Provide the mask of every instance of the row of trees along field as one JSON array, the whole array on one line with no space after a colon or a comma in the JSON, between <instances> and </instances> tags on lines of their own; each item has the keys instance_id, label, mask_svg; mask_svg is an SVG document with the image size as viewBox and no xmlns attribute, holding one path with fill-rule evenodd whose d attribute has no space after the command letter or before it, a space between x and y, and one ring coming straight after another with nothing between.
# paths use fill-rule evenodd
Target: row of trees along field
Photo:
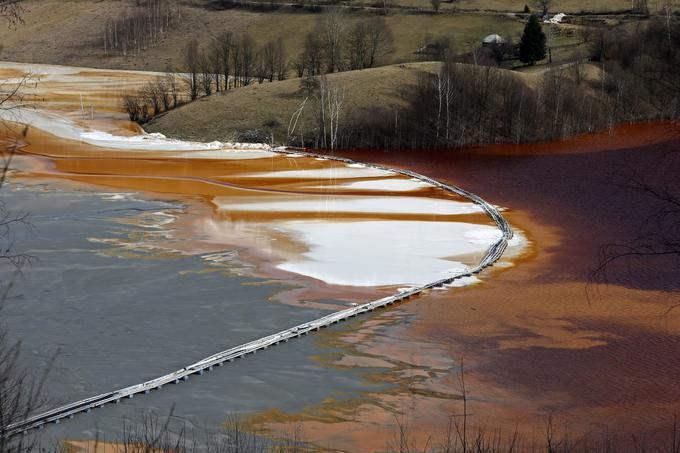
<instances>
[{"instance_id":1,"label":"row of trees along field","mask_svg":"<svg viewBox=\"0 0 680 453\"><path fill-rule=\"evenodd\" d=\"M350 23L349 17L343 9L331 9L319 17L315 30L306 36L302 52L292 64L298 77L309 75L313 76L347 70L353 70L364 69L376 66L383 58L391 54L394 50L394 38L391 31L383 18L379 17L368 18Z\"/></svg>"},{"instance_id":2,"label":"row of trees along field","mask_svg":"<svg viewBox=\"0 0 680 453\"><path fill-rule=\"evenodd\" d=\"M352 22L344 9L331 9L319 16L315 30L306 36L302 52L291 62L280 38L258 46L249 34L235 35L228 31L223 32L202 48L196 40L187 43L183 53L184 72L192 75L190 82L191 99L223 89L249 85L254 79L259 82L285 79L291 69L295 70L298 77L350 70L366 69L378 65L382 59L394 52L394 38L384 19L377 16Z\"/></svg>"},{"instance_id":3,"label":"row of trees along field","mask_svg":"<svg viewBox=\"0 0 680 453\"><path fill-rule=\"evenodd\" d=\"M265 81L284 80L293 69L299 77L313 76L347 70L365 69L378 65L382 59L392 53L394 48L394 38L383 18L375 17L351 22L345 10L333 9L320 15L315 30L306 37L303 48L298 57L291 61L281 39L272 40L259 46L249 34L235 34L229 31L222 32L209 42L202 45L195 39L188 42L182 53L181 83L171 76L160 77L138 92L125 94L122 101L132 121L144 122L153 116L186 102L221 91L249 85L254 81L261 83ZM166 11L163 0L154 0L145 5L155 11Z\"/></svg>"},{"instance_id":4,"label":"row of trees along field","mask_svg":"<svg viewBox=\"0 0 680 453\"><path fill-rule=\"evenodd\" d=\"M169 28L179 22L181 15L179 5L173 8L167 0L137 0L137 4L126 11L116 18L108 19L105 26L103 41L105 55L118 54L125 56L138 53L156 45Z\"/></svg>"},{"instance_id":5,"label":"row of trees along field","mask_svg":"<svg viewBox=\"0 0 680 453\"><path fill-rule=\"evenodd\" d=\"M288 60L286 50L281 39L274 40L267 42L261 46L257 46L253 38L248 34L236 35L226 30L220 34L202 49L196 40L190 41L184 49L183 54L184 71L186 75L186 82L189 93L189 98L193 100L202 95L207 95L234 87L247 86L255 80L261 83L265 81L285 80L288 70Z\"/></svg>"},{"instance_id":6,"label":"row of trees along field","mask_svg":"<svg viewBox=\"0 0 680 453\"><path fill-rule=\"evenodd\" d=\"M266 81L285 80L289 68L286 50L280 39L270 41L258 47L252 37L247 34L236 35L226 30L201 47L196 39L189 41L183 50L182 59L183 68L180 74L169 73L158 77L136 92L127 93L122 96L124 107L132 121L144 122L156 115L190 101L229 89L249 85L256 79L259 83Z\"/></svg>"}]
</instances>

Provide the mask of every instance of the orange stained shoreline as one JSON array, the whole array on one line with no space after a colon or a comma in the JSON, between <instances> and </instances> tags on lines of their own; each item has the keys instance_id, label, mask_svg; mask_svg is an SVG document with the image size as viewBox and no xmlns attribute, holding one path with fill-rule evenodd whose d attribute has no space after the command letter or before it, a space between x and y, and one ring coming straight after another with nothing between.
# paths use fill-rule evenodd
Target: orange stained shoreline
<instances>
[{"instance_id":1,"label":"orange stained shoreline","mask_svg":"<svg viewBox=\"0 0 680 453\"><path fill-rule=\"evenodd\" d=\"M680 386L672 378L680 373L680 363L669 359L680 355L680 309L664 316L669 302L656 291L615 286L602 288L594 303L585 299L584 290L598 244L612 239L608 234L621 226L621 219L599 211L601 200L578 197L562 181L574 181L577 189L596 194L604 177L597 169L611 166L606 154L616 151L634 163L656 153L649 145L662 145L678 136L673 122L620 125L610 131L584 135L557 142L522 145L493 145L455 150L385 152L369 150L335 152L358 160L406 168L456 184L508 209L504 214L529 236L533 245L509 268L484 275L481 285L430 294L397 309L352 325L350 329L324 334L321 340L344 353L317 358L329 366L375 368L366 379L395 385L390 391L365 394L353 400L332 400L306 409L299 414L263 413L253 419L275 432L286 432L292 423L300 423L310 440L331 448L349 451L382 451L394 438L394 415L404 413L415 436L423 440L443 431L451 414L461 414L458 359L465 357L472 423L492 429L519 430L525 440L542 427L547 414L554 413L561 424L578 434L610 426L621 437L642 432L658 435L680 403ZM32 128L20 153L27 178L55 178L118 189L139 191L187 202L194 217L182 214L175 223L188 252L222 250L227 246L241 246L243 260L255 263L260 274L298 283L299 287L276 296L280 302L294 304L312 297L351 301L389 290L334 287L312 279L293 277L275 268L277 261L256 243L225 244L191 240L205 231L203 223L223 220L267 223L299 218L316 219L317 213L219 212L212 200L218 196L267 199L349 192L328 186L328 181L248 177L250 173L285 170L318 169L335 164L325 161L289 159L278 155L267 159L222 160L178 158L163 152L144 153L119 150L103 150L73 141L64 141ZM110 114L95 119L98 128L135 134L136 128L115 114L121 107L110 107ZM335 213L342 219L367 218L425 220L423 215ZM454 199L448 194L427 189L409 195ZM299 254L305 250L301 244L288 240L282 253ZM77 102L73 94L55 95L55 100L67 104ZM479 216L451 216L457 220L489 223ZM571 169L573 159L588 159L581 167ZM372 192L351 191L353 195L376 195ZM98 94L104 104L108 94Z\"/></svg>"},{"instance_id":2,"label":"orange stained shoreline","mask_svg":"<svg viewBox=\"0 0 680 453\"><path fill-rule=\"evenodd\" d=\"M370 379L399 385L395 391L370 393L360 400L334 401L310 407L298 414L266 413L254 419L276 432L299 422L311 440L330 447L350 451L383 451L396 440L395 412L408 425L410 434L421 446L442 439L450 416L462 413L459 360L464 357L470 427L503 431L507 440L517 428L523 444L543 448L546 417L553 415L557 436L567 433L575 443L590 435L590 445L609 437L617 442L616 452L633 451L632 436L657 446L670 442L674 414L680 414L680 385L675 378L680 369L680 310L669 310L677 299L677 292L630 287L622 284L593 285L588 278L598 263L598 247L605 243L630 240L648 216L646 198L620 188L617 177L626 179L625 169L633 168L649 178L664 168L663 157L680 149L677 125L669 121L645 125L622 126L611 134L595 134L592 153L588 151L588 136L553 144L528 145L525 151L513 145L457 150L383 152L366 150L338 152L353 159L412 169L444 181L448 180L508 208L504 213L512 225L526 231L534 246L509 269L485 277L483 284L432 294L335 335L330 341L334 347L343 348L343 354L322 358L342 368L377 365ZM647 263L655 273L673 278L662 263ZM643 273L637 283L651 285Z\"/></svg>"}]
</instances>

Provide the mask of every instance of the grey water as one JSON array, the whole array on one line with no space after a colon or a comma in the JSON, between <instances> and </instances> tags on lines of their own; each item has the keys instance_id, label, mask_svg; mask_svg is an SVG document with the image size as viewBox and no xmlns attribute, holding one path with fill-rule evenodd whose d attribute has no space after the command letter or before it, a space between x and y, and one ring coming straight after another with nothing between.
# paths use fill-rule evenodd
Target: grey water
<instances>
[{"instance_id":1,"label":"grey water","mask_svg":"<svg viewBox=\"0 0 680 453\"><path fill-rule=\"evenodd\" d=\"M12 228L13 249L33 256L33 263L23 271L0 313L0 320L13 340L22 341L21 362L39 377L53 360L46 386L48 408L148 380L187 365L208 355L327 314L319 309L294 307L269 301L271 296L290 287L249 275L247 266L236 258L218 263L166 249L172 242L172 216L182 211L185 206L131 194L119 195L58 187L8 184L0 192L1 200L10 210L28 212L33 228ZM220 426L232 414L277 409L292 413L331 397L340 399L383 388L364 379L361 368L350 371L327 368L313 357L334 352L319 345L317 336L308 336L262 352L213 371L117 405L111 405L46 428L46 438L91 439L95 436L115 439L121 432L123 420L137 420L149 409L163 416L171 411L191 426L212 428ZM10 277L6 267L1 275L3 282Z\"/></svg>"}]
</instances>

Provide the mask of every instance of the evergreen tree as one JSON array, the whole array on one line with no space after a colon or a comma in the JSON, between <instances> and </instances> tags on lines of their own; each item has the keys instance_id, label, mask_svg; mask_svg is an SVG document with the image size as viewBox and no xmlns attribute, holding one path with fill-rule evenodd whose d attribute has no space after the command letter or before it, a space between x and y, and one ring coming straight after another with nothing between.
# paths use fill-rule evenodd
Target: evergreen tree
<instances>
[{"instance_id":1,"label":"evergreen tree","mask_svg":"<svg viewBox=\"0 0 680 453\"><path fill-rule=\"evenodd\" d=\"M543 32L537 16L535 15L531 15L526 25L521 38L519 49L519 57L522 62L528 64L533 65L538 61L544 59L546 55L546 36Z\"/></svg>"}]
</instances>

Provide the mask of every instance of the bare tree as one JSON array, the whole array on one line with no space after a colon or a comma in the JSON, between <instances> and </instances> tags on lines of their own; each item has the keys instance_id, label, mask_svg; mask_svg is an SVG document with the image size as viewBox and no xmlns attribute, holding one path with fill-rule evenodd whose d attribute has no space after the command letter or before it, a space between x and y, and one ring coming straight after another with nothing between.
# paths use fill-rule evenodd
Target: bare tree
<instances>
[{"instance_id":1,"label":"bare tree","mask_svg":"<svg viewBox=\"0 0 680 453\"><path fill-rule=\"evenodd\" d=\"M24 11L23 0L0 0L0 17L6 22L8 26L13 27L18 24L23 23L22 15Z\"/></svg>"},{"instance_id":2,"label":"bare tree","mask_svg":"<svg viewBox=\"0 0 680 453\"><path fill-rule=\"evenodd\" d=\"M343 46L344 45L348 19L345 10L341 8L333 8L324 13L316 30L322 37L323 48L327 66L327 71L331 73L341 70L343 65Z\"/></svg>"},{"instance_id":3,"label":"bare tree","mask_svg":"<svg viewBox=\"0 0 680 453\"><path fill-rule=\"evenodd\" d=\"M206 54L206 58L208 59L211 73L215 84L215 90L218 94L221 91L223 86L222 81L223 76L222 71L222 66L221 55L217 44L216 39L212 39L209 44L205 52Z\"/></svg>"},{"instance_id":4,"label":"bare tree","mask_svg":"<svg viewBox=\"0 0 680 453\"><path fill-rule=\"evenodd\" d=\"M184 77L190 99L193 100L198 99L199 91L200 57L200 51L197 39L193 39L187 43L183 51L183 59L185 76Z\"/></svg>"},{"instance_id":5,"label":"bare tree","mask_svg":"<svg viewBox=\"0 0 680 453\"><path fill-rule=\"evenodd\" d=\"M305 40L303 53L300 59L303 63L308 75L313 76L319 75L322 73L322 69L324 65L324 57L323 44L317 33L311 33L306 36Z\"/></svg>"},{"instance_id":6,"label":"bare tree","mask_svg":"<svg viewBox=\"0 0 680 453\"><path fill-rule=\"evenodd\" d=\"M351 70L363 69L368 67L369 52L368 48L369 44L369 27L366 21L358 21L349 33L348 38L348 43L347 47L349 60L349 66Z\"/></svg>"},{"instance_id":7,"label":"bare tree","mask_svg":"<svg viewBox=\"0 0 680 453\"><path fill-rule=\"evenodd\" d=\"M284 80L287 78L287 74L289 67L288 56L282 39L278 39L276 43L274 50L274 71L278 80Z\"/></svg>"},{"instance_id":8,"label":"bare tree","mask_svg":"<svg viewBox=\"0 0 680 453\"><path fill-rule=\"evenodd\" d=\"M672 27L671 25L673 18L675 4L675 0L663 0L662 8L662 12L665 20L669 52L673 52Z\"/></svg>"},{"instance_id":9,"label":"bare tree","mask_svg":"<svg viewBox=\"0 0 680 453\"><path fill-rule=\"evenodd\" d=\"M298 122L304 110L306 104L309 98L310 97L306 96L298 108L291 116L288 127L287 132L287 142L289 145L294 136ZM302 146L304 146L304 141L301 142Z\"/></svg>"},{"instance_id":10,"label":"bare tree","mask_svg":"<svg viewBox=\"0 0 680 453\"><path fill-rule=\"evenodd\" d=\"M10 437L10 426L25 419L44 404L43 388L47 372L37 379L21 363L21 343L9 339L5 326L0 324L0 453L27 453L36 449L36 438L28 437L23 432ZM31 228L27 214L14 212L7 206L3 198L0 198L0 276L11 275L6 279L0 279L0 311L3 308L17 277L31 260L29 255L15 250L14 228ZM0 121L0 125L6 138L0 141L0 154L2 158L0 169L0 192L4 189L12 159L26 137L28 130L27 126L17 130ZM25 77L17 83L0 83L0 110L9 110L24 107L24 96L21 89L29 78ZM21 23L21 2L0 1L0 14L12 25Z\"/></svg>"},{"instance_id":11,"label":"bare tree","mask_svg":"<svg viewBox=\"0 0 680 453\"><path fill-rule=\"evenodd\" d=\"M131 53L138 54L143 51L158 44L165 33L171 26L177 24L181 15L178 8L174 10L168 0L144 0L138 1L136 7L127 9L116 18L107 20L104 31L103 44L105 55L115 51L125 56Z\"/></svg>"},{"instance_id":12,"label":"bare tree","mask_svg":"<svg viewBox=\"0 0 680 453\"><path fill-rule=\"evenodd\" d=\"M151 81L146 84L140 91L140 95L141 101L147 106L151 107L151 116L158 115L162 110L163 102L159 87L156 83L156 81Z\"/></svg>"},{"instance_id":13,"label":"bare tree","mask_svg":"<svg viewBox=\"0 0 680 453\"><path fill-rule=\"evenodd\" d=\"M180 97L179 88L177 75L172 72L173 71L168 71L165 76L165 85L167 89L168 94L172 103L171 107L174 108L178 106L180 102Z\"/></svg>"},{"instance_id":14,"label":"bare tree","mask_svg":"<svg viewBox=\"0 0 680 453\"><path fill-rule=\"evenodd\" d=\"M236 39L231 53L232 57L232 64L234 68L234 75L235 83L239 86L248 86L251 82L255 71L256 63L256 52L254 40L250 35L244 34Z\"/></svg>"},{"instance_id":15,"label":"bare tree","mask_svg":"<svg viewBox=\"0 0 680 453\"><path fill-rule=\"evenodd\" d=\"M304 76L306 67L305 56L304 54L300 54L292 63L291 65L295 72L298 78L300 78Z\"/></svg>"},{"instance_id":16,"label":"bare tree","mask_svg":"<svg viewBox=\"0 0 680 453\"><path fill-rule=\"evenodd\" d=\"M541 17L544 17L548 15L553 2L553 0L534 0L533 3L534 7L540 10L541 12Z\"/></svg>"},{"instance_id":17,"label":"bare tree","mask_svg":"<svg viewBox=\"0 0 680 453\"><path fill-rule=\"evenodd\" d=\"M264 55L265 49L263 48L256 52L256 55L254 69L254 73L255 77L260 84L267 80L269 75L269 67L265 53ZM272 78L273 81L273 75Z\"/></svg>"},{"instance_id":18,"label":"bare tree","mask_svg":"<svg viewBox=\"0 0 680 453\"><path fill-rule=\"evenodd\" d=\"M208 53L201 51L199 54L199 82L204 95L209 96L213 93L213 83L215 78L215 74L213 72L214 67L211 59Z\"/></svg>"},{"instance_id":19,"label":"bare tree","mask_svg":"<svg viewBox=\"0 0 680 453\"><path fill-rule=\"evenodd\" d=\"M332 82L325 76L318 77L318 84L316 85L315 94L318 102L317 119L319 126L319 142L321 147L326 148L335 149L338 143L338 134L341 128L341 118L345 96L345 87L339 86Z\"/></svg>"},{"instance_id":20,"label":"bare tree","mask_svg":"<svg viewBox=\"0 0 680 453\"><path fill-rule=\"evenodd\" d=\"M357 22L348 34L347 45L350 69L362 69L372 67L376 65L378 59L390 54L393 50L394 38L391 31L383 18L373 18Z\"/></svg>"},{"instance_id":21,"label":"bare tree","mask_svg":"<svg viewBox=\"0 0 680 453\"><path fill-rule=\"evenodd\" d=\"M232 57L231 55L234 42L233 34L228 31L224 31L216 37L213 43L213 50L216 55L216 60L220 62L221 67L220 71L224 80L224 89L227 90L230 86L230 79L232 68Z\"/></svg>"},{"instance_id":22,"label":"bare tree","mask_svg":"<svg viewBox=\"0 0 680 453\"><path fill-rule=\"evenodd\" d=\"M130 121L137 122L141 119L141 101L138 93L134 92L135 93L126 93L122 95L122 105L124 109L128 115Z\"/></svg>"},{"instance_id":23,"label":"bare tree","mask_svg":"<svg viewBox=\"0 0 680 453\"><path fill-rule=\"evenodd\" d=\"M621 189L641 194L653 209L653 213L639 226L637 232L626 241L603 245L600 250L600 261L591 278L591 283L609 283L634 284L646 275L647 271L662 268L675 270L672 281L664 283L664 289L672 295L667 312L680 307L680 299L676 296L680 281L677 270L680 263L680 184L677 179L677 174L680 169L680 154L676 148L671 147L671 151L660 158L656 166L659 170L654 173L653 178L649 175L644 175L636 169L630 169L624 179L616 183ZM676 130L675 135L680 137L680 130Z\"/></svg>"},{"instance_id":24,"label":"bare tree","mask_svg":"<svg viewBox=\"0 0 680 453\"><path fill-rule=\"evenodd\" d=\"M21 363L21 342L13 342L9 339L5 330L1 327L0 334L0 453L20 453L34 451L37 444L35 439L28 436L23 432L10 437L9 427L13 424L23 421L33 412L43 407L45 401L43 389L47 372L40 378L34 378ZM2 296L4 300L7 295L6 290Z\"/></svg>"},{"instance_id":25,"label":"bare tree","mask_svg":"<svg viewBox=\"0 0 680 453\"><path fill-rule=\"evenodd\" d=\"M281 43L279 39L265 43L260 53L261 65L261 70L262 76L271 82L275 79L277 71L277 43Z\"/></svg>"},{"instance_id":26,"label":"bare tree","mask_svg":"<svg viewBox=\"0 0 680 453\"><path fill-rule=\"evenodd\" d=\"M373 18L368 21L369 28L368 65L368 67L374 67L379 59L387 56L394 52L394 37L384 18Z\"/></svg>"}]
</instances>

